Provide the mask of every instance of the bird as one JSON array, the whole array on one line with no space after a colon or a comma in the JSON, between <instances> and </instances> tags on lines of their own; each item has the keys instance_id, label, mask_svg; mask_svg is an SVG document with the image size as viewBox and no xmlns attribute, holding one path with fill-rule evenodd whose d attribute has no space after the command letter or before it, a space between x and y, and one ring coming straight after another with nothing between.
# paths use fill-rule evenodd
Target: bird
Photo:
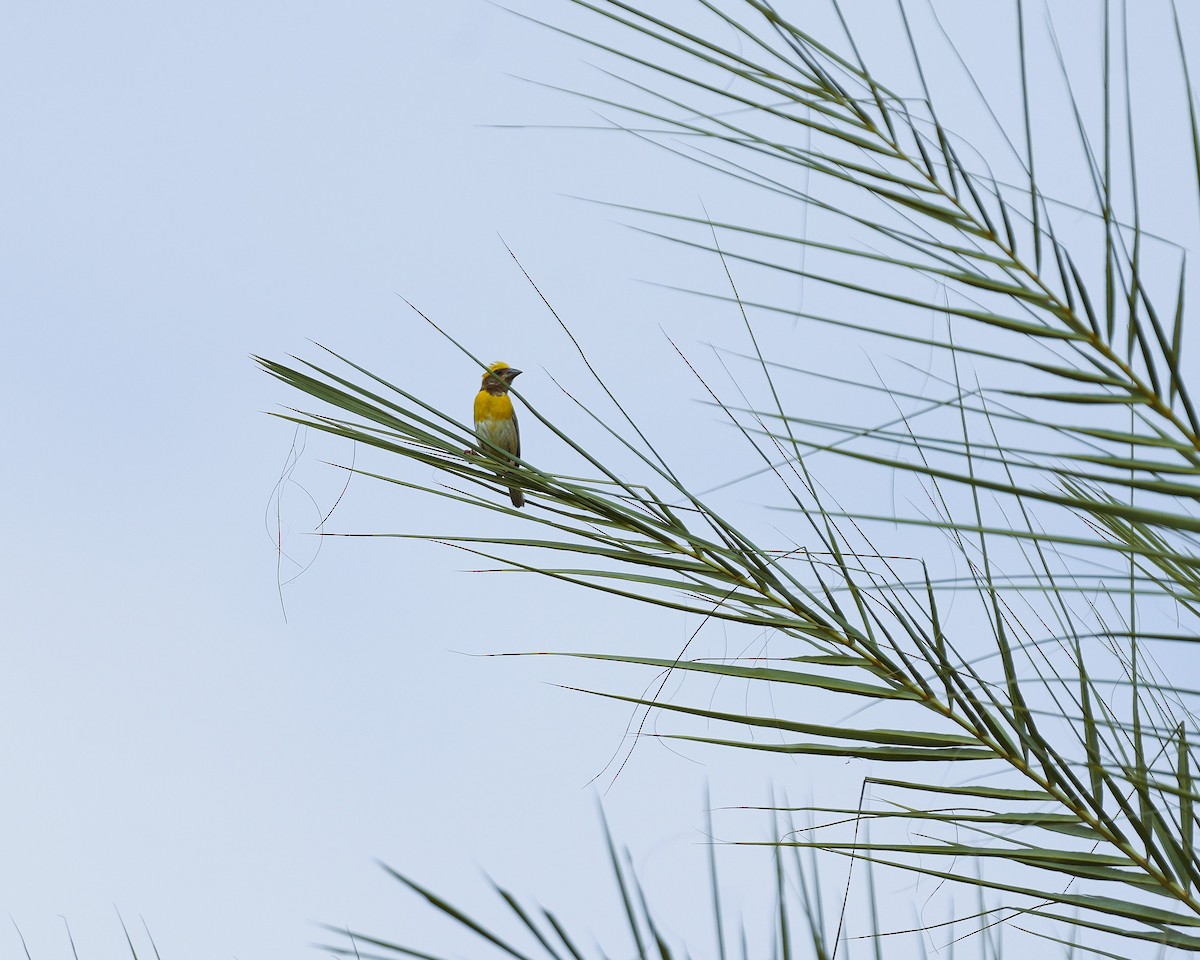
<instances>
[{"instance_id":1,"label":"bird","mask_svg":"<svg viewBox=\"0 0 1200 960\"><path fill-rule=\"evenodd\" d=\"M508 394L511 383L522 371L498 361L491 364L483 375L481 388L474 400L474 425L476 434L479 438L516 457L520 457L520 438L518 424L513 404ZM509 495L514 506L519 508L525 505L523 493L519 488L509 487ZM484 453L495 453L485 447Z\"/></svg>"}]
</instances>

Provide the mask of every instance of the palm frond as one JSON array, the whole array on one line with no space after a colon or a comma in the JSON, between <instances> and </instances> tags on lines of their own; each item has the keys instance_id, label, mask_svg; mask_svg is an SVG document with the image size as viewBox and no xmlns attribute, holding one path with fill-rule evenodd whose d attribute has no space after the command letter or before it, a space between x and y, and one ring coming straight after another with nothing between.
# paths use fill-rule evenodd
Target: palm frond
<instances>
[{"instance_id":1,"label":"palm frond","mask_svg":"<svg viewBox=\"0 0 1200 960\"><path fill-rule=\"evenodd\" d=\"M709 378L676 348L746 458L724 485L773 482L787 542L767 548L751 532L755 521L718 512L716 500L692 491L583 358L616 415L576 402L639 475L575 440L564 419L524 405L581 465L582 478L491 457L463 424L358 365L345 375L315 364L258 360L272 376L341 412L280 414L290 420L441 471L447 486L354 471L540 525L541 535L431 537L504 566L768 634L788 649L780 658L575 654L679 677L687 691L722 680L772 691L787 705L774 713L660 696L589 692L704 729L665 735L694 744L857 761L867 770L863 805L783 843L1003 897L986 929L1013 921L1055 941L1068 923L1075 946L1102 954L1122 941L1200 950L1200 858L1195 849L1194 696L1169 646L1196 640L1200 595L1200 426L1182 359L1186 260L1161 294L1154 235L1143 226L1125 18L1103 15L1103 136L1093 138L1052 25L1046 38L1065 81L1069 115L1098 213L1078 224L1042 186L1029 77L1031 27L1019 2L1013 31L1021 81L1023 151L1005 131L1010 156L977 157L937 109L909 11L898 2L897 25L910 45L918 83L915 98L871 70L838 4L843 40L822 41L764 0L693 1L698 20L684 24L624 0L569 0L603 26L594 33L550 25L619 65L621 98L586 94L594 105L626 114L645 138L671 134L670 150L821 220L828 235L661 210L625 208L647 231L717 262L720 289L694 292L733 306L750 342L736 405L723 400ZM759 326L781 316L879 337L924 376L920 391L805 368L763 346ZM868 420L790 405L791 383L817 380L825 390L849 388L884 409ZM801 279L856 307L830 316L740 293L779 278ZM898 506L851 502L854 491L829 492L819 469L833 457L870 491L893 485ZM634 884L621 888L638 955L668 954ZM886 716L872 726L816 719L796 693ZM518 515L500 497L509 486L523 489L532 509ZM1200 138L1191 88L1187 95L1200 198ZM914 764L912 776L876 777L878 765ZM551 934L519 912L522 924L545 949ZM952 556L954 575L939 574L933 551ZM779 950L788 955L788 916L781 905ZM902 553L888 546L897 528L912 540ZM938 317L934 331L917 333L913 318ZM1186 83L1185 35L1173 10Z\"/></svg>"}]
</instances>

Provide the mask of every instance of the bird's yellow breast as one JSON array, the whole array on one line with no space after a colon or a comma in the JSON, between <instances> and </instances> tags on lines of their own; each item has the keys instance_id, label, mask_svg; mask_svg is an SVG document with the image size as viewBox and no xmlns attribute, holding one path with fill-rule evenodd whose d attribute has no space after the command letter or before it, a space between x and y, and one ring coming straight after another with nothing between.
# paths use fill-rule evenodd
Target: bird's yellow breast
<instances>
[{"instance_id":1,"label":"bird's yellow breast","mask_svg":"<svg viewBox=\"0 0 1200 960\"><path fill-rule=\"evenodd\" d=\"M476 396L474 403L474 419L477 423L492 420L508 420L514 416L514 410L512 402L506 393L492 394L485 390L481 390Z\"/></svg>"},{"instance_id":2,"label":"bird's yellow breast","mask_svg":"<svg viewBox=\"0 0 1200 960\"><path fill-rule=\"evenodd\" d=\"M475 432L480 438L507 452L520 457L520 439L513 405L506 393L492 394L485 390L476 395L474 407Z\"/></svg>"}]
</instances>

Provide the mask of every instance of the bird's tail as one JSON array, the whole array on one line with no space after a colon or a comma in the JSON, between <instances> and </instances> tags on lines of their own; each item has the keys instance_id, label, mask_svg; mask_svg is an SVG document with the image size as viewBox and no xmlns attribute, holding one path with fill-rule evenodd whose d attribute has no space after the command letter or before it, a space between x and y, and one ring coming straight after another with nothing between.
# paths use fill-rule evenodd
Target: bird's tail
<instances>
[{"instance_id":1,"label":"bird's tail","mask_svg":"<svg viewBox=\"0 0 1200 960\"><path fill-rule=\"evenodd\" d=\"M514 506L519 508L525 506L525 501L522 490L515 488L509 488L510 498Z\"/></svg>"}]
</instances>

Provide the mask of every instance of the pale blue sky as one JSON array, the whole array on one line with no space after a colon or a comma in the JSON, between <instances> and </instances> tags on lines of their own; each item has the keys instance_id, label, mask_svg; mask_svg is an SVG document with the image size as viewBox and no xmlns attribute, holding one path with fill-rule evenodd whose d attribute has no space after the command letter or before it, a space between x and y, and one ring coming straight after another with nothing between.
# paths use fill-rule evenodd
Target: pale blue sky
<instances>
[{"instance_id":1,"label":"pale blue sky","mask_svg":"<svg viewBox=\"0 0 1200 960\"><path fill-rule=\"evenodd\" d=\"M502 234L666 453L702 488L731 474L709 437L718 427L658 327L715 370L705 342L744 349L736 313L636 282L652 279L721 289L720 265L631 232L573 194L698 213L701 196L715 218L795 216L619 133L493 129L490 125L597 123L583 103L512 77L613 93L582 47L478 0L173 4L11 3L0 17L0 299L6 335L3 588L0 721L0 906L23 930L35 959L69 956L62 916L86 960L124 955L114 905L134 928L145 918L165 959L313 957L314 921L342 923L431 948L463 942L373 865L377 857L467 905L491 906L480 868L597 934L620 917L608 879L590 782L621 743L625 710L552 687L561 681L638 694L646 676L574 662L468 656L506 650L628 650L673 657L697 625L687 618L524 577L463 572L480 564L437 544L392 540L327 540L311 568L278 598L270 497L290 452L292 430L261 413L300 399L255 369L248 354L316 356L316 339L466 419L478 373L404 306L406 296L487 359L503 359L527 371L517 387L588 436L595 436L545 374L582 378L577 358L503 249ZM771 781L798 800L851 801L864 771L692 749L675 752L644 742L605 801L617 836L629 845L670 931L704 948L708 929L690 930L704 896L701 798L707 780L719 805L765 801ZM327 527L342 532L527 531L408 491L355 480ZM282 504L288 550L307 558L318 515L301 486L326 510L340 493L345 448L310 436ZM763 334L776 353L837 369L859 346L784 321ZM751 924L768 920L766 860L748 850L725 857ZM966 53L986 59L1004 17L950 16ZM848 3L885 75L895 29ZM547 433L527 426L525 456L553 468L568 463ZM596 29L566 3L530 2L522 10ZM737 814L717 825L725 838L761 837L763 821ZM736 652L756 640L717 632L710 643ZM1172 226L1195 239L1195 211L1179 210ZM1063 23L1076 22L1086 4L1052 3ZM17 955L16 933L0 928L0 958ZM1170 197L1149 191L1147 207L1170 219ZM510 636L486 635L498 613L512 621ZM775 296L823 296L776 282ZM1087 52L1092 23L1066 46ZM744 509L754 493L733 491L725 502ZM950 104L970 102L959 84Z\"/></svg>"}]
</instances>

